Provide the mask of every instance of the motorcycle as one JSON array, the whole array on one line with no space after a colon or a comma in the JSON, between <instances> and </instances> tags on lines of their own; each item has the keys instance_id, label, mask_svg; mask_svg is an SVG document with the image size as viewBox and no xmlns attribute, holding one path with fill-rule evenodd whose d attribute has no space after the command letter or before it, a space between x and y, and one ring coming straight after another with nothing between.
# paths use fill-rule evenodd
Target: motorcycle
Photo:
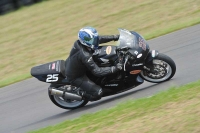
<instances>
[{"instance_id":1,"label":"motorcycle","mask_svg":"<svg viewBox=\"0 0 200 133\"><path fill-rule=\"evenodd\" d=\"M120 36L116 46L100 46L94 53L93 58L96 64L100 67L113 66L119 63L123 63L123 69L119 72L102 77L96 77L88 70L86 74L88 78L98 85L102 87L103 91L103 97L117 94L132 89L146 81L154 83L160 83L171 79L174 75L176 71L176 66L174 61L168 56L164 54L160 53L156 50L151 50L146 40L138 33L133 31L129 31L125 29L119 29ZM65 60L58 60L40 65L31 68L31 75L41 81L51 84L48 90L48 94L51 101L56 105L64 109L74 109L82 107L86 105L90 101L77 94L82 89L75 86L71 86L65 75Z\"/></svg>"}]
</instances>

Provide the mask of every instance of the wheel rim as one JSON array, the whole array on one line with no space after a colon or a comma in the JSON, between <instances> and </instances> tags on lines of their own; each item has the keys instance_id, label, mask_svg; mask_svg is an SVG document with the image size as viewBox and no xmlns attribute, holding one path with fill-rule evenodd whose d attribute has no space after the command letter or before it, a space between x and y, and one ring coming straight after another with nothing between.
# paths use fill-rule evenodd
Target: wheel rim
<instances>
[{"instance_id":1,"label":"wheel rim","mask_svg":"<svg viewBox=\"0 0 200 133\"><path fill-rule=\"evenodd\" d=\"M62 106L65 107L73 108L81 105L84 101L85 100L80 101L74 100L65 100L61 97L54 95L54 98L57 103Z\"/></svg>"},{"instance_id":2,"label":"wheel rim","mask_svg":"<svg viewBox=\"0 0 200 133\"><path fill-rule=\"evenodd\" d=\"M166 62L162 60L155 59L153 60L154 70L155 68L158 73L156 74L151 73L147 71L141 71L141 76L148 81L155 82L162 82L166 80L170 77L172 73L172 69L170 65Z\"/></svg>"}]
</instances>

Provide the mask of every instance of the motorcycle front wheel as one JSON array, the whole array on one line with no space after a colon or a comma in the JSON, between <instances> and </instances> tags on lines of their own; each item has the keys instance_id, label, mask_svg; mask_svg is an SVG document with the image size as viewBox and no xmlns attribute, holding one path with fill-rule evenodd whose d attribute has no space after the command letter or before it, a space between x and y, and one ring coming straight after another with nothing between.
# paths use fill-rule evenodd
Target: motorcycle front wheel
<instances>
[{"instance_id":1,"label":"motorcycle front wheel","mask_svg":"<svg viewBox=\"0 0 200 133\"><path fill-rule=\"evenodd\" d=\"M153 71L151 70L152 71L146 70L147 69L142 70L140 74L143 79L149 82L156 83L158 83L166 81L171 79L174 75L176 71L176 65L174 61L168 56L164 54L160 53L159 54L159 55L153 59L153 63L151 67L148 69L153 69Z\"/></svg>"}]
</instances>

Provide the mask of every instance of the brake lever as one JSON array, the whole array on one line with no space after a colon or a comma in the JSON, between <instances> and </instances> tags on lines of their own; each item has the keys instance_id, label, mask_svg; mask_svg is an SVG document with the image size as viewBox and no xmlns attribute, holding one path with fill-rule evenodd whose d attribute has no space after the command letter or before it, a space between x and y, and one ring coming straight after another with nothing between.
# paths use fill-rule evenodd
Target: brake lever
<instances>
[{"instance_id":1,"label":"brake lever","mask_svg":"<svg viewBox=\"0 0 200 133\"><path fill-rule=\"evenodd\" d=\"M124 71L126 71L125 67L127 62L129 58L129 56L128 54L125 58L124 69Z\"/></svg>"}]
</instances>

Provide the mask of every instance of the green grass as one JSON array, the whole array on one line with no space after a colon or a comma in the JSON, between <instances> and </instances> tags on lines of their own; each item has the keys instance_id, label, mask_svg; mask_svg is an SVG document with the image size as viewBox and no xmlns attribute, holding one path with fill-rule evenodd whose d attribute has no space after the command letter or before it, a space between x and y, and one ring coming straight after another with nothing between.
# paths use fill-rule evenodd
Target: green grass
<instances>
[{"instance_id":1,"label":"green grass","mask_svg":"<svg viewBox=\"0 0 200 133\"><path fill-rule=\"evenodd\" d=\"M100 111L96 113L90 114L86 114L76 119L72 120L68 120L59 124L41 129L37 131L33 131L30 133L75 133L79 132L84 133L96 132L101 133L116 132L123 133L121 132L127 133L131 132L140 133L199 133L200 129L199 125L200 121L200 81L196 82L179 87L174 87L164 92L160 92L160 93L148 98L144 98L136 100L131 100L109 109Z\"/></svg>"},{"instance_id":2,"label":"green grass","mask_svg":"<svg viewBox=\"0 0 200 133\"><path fill-rule=\"evenodd\" d=\"M99 32L99 33L104 35L111 34L118 34L117 28L123 28L136 31L143 35L146 39L150 39L176 30L200 23L200 0L167 0L163 1L159 0L102 0L50 0L39 3L27 8L25 7L19 10L0 17L0 70L0 87L31 77L30 74L30 70L34 65L41 64L55 60L62 59L66 59L73 43L77 38L77 33L79 29L85 26L94 26Z\"/></svg>"}]
</instances>

